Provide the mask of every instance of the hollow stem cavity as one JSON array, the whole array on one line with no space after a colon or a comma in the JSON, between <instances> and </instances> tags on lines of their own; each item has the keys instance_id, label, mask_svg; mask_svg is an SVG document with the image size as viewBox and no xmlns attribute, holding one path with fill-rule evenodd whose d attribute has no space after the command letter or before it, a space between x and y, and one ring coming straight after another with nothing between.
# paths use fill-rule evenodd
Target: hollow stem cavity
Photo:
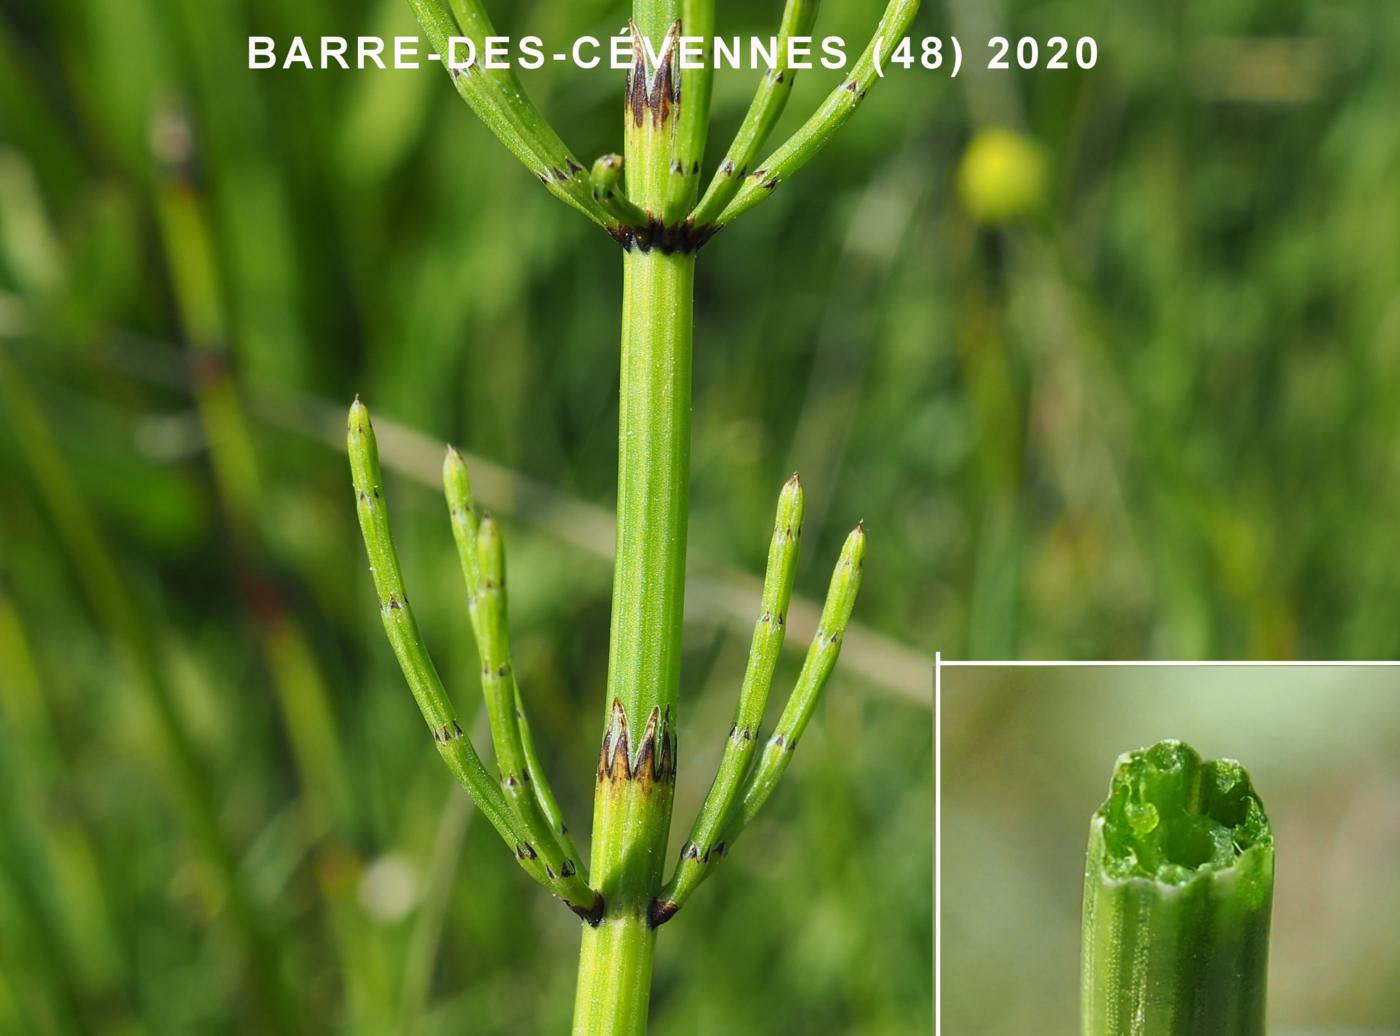
<instances>
[{"instance_id":1,"label":"hollow stem cavity","mask_svg":"<svg viewBox=\"0 0 1400 1036\"><path fill-rule=\"evenodd\" d=\"M1115 767L1108 798L1091 821L1084 890L1081 1000L1083 1036L1173 1036L1206 1032L1232 1036L1258 1036L1263 1033L1268 940L1273 882L1274 843L1269 822L1244 766L1232 760L1203 761L1193 749L1179 741L1163 741L1151 747L1123 754Z\"/></svg>"}]
</instances>

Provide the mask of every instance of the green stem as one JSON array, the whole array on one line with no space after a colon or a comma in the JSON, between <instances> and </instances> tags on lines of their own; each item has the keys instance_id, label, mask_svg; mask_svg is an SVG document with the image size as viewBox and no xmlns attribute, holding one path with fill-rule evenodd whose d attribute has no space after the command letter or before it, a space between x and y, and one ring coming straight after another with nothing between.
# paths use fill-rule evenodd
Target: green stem
<instances>
[{"instance_id":1,"label":"green stem","mask_svg":"<svg viewBox=\"0 0 1400 1036\"><path fill-rule=\"evenodd\" d=\"M619 472L616 551L606 713L611 714L613 701L620 701L631 724L639 730L652 708L673 709L676 700L687 527L690 420L690 390L694 257L689 255L631 252L625 255L619 429Z\"/></svg>"},{"instance_id":2,"label":"green stem","mask_svg":"<svg viewBox=\"0 0 1400 1036\"><path fill-rule=\"evenodd\" d=\"M655 936L648 913L662 882L675 779L674 721L678 692L687 532L694 279L694 254L633 248L625 252L620 378L617 534L604 731L595 796L591 876L605 903L601 923L583 929L573 1030L574 1036L638 1036L645 1033ZM679 16L678 4L652 0L634 5L637 60L630 75L624 133L630 199L646 213L664 212L678 113L674 79L665 67L651 68L642 39L650 39L659 52Z\"/></svg>"},{"instance_id":3,"label":"green stem","mask_svg":"<svg viewBox=\"0 0 1400 1036\"><path fill-rule=\"evenodd\" d=\"M1151 748L1123 754L1116 765L1108 799L1092 819L1084 886L1081 999L1083 1036L1184 1036L1206 1032L1223 1036L1263 1036L1267 954L1273 881L1274 843L1268 819L1243 767L1232 760L1203 762L1193 749L1177 741L1163 741Z\"/></svg>"},{"instance_id":4,"label":"green stem","mask_svg":"<svg viewBox=\"0 0 1400 1036\"><path fill-rule=\"evenodd\" d=\"M788 66L788 41L790 37L809 35L817 15L820 0L787 0L778 32L778 59L773 68L764 73L743 121L699 204L690 217L697 226L708 225L718 216L737 192L751 165L785 108L796 78L796 71Z\"/></svg>"},{"instance_id":5,"label":"green stem","mask_svg":"<svg viewBox=\"0 0 1400 1036\"><path fill-rule=\"evenodd\" d=\"M617 222L593 199L588 174L527 96L513 70L489 68L482 59L484 39L496 34L479 0L407 0L459 94L494 135L538 178L551 193L610 232L617 231ZM465 59L465 53L452 54L449 41L458 35L472 39L477 47L477 60L466 68L453 67L453 58Z\"/></svg>"},{"instance_id":6,"label":"green stem","mask_svg":"<svg viewBox=\"0 0 1400 1036\"><path fill-rule=\"evenodd\" d=\"M572 1036L639 1036L646 1033L652 968L656 931L644 916L609 917L596 928L585 928L580 957Z\"/></svg>"},{"instance_id":7,"label":"green stem","mask_svg":"<svg viewBox=\"0 0 1400 1036\"><path fill-rule=\"evenodd\" d=\"M905 34L920 6L920 0L890 0L871 41L852 67L849 74L827 97L807 122L746 178L732 200L714 220L714 226L724 226L768 197L775 188L819 153L843 124L851 117L879 76L879 69L886 68L889 57Z\"/></svg>"},{"instance_id":8,"label":"green stem","mask_svg":"<svg viewBox=\"0 0 1400 1036\"><path fill-rule=\"evenodd\" d=\"M661 888L675 777L674 717L677 699L683 609L689 461L691 349L694 255L631 251L625 255L619 442L618 518L607 695L608 708L595 799L591 875L605 902L604 920L595 928L584 928L573 1032L577 1036L621 1036L644 1033L655 934L648 920L650 904Z\"/></svg>"},{"instance_id":9,"label":"green stem","mask_svg":"<svg viewBox=\"0 0 1400 1036\"><path fill-rule=\"evenodd\" d=\"M493 518L479 516L464 461L454 448L448 447L443 467L443 483L469 603L472 629L482 662L483 684L496 754L504 774L517 775L520 784L505 783L507 799L515 801L522 787L532 795L533 805L520 814L522 822L547 829L549 843L565 871L576 872L581 861L539 759L510 657L505 611L504 550ZM485 576L492 567L498 568L493 588Z\"/></svg>"},{"instance_id":10,"label":"green stem","mask_svg":"<svg viewBox=\"0 0 1400 1036\"><path fill-rule=\"evenodd\" d=\"M385 506L377 444L368 411L357 397L349 412L347 444L359 520L387 637L440 755L514 853L524 869L583 918L592 922L601 906L596 895L572 868L565 868L555 840L532 821L539 815L522 800L509 801L490 777L470 741L461 728L436 669L424 645L404 585ZM504 663L503 643L494 629L489 642L501 645L500 657L489 656L483 644L483 662L489 658L494 672ZM491 569L498 559L482 564L480 551L477 558L483 580L502 577Z\"/></svg>"},{"instance_id":11,"label":"green stem","mask_svg":"<svg viewBox=\"0 0 1400 1036\"><path fill-rule=\"evenodd\" d=\"M704 877L711 862L725 852L720 839L751 762L783 642L801 532L804 501L800 480L795 473L784 486L779 500L762 593L760 618L756 621L747 666L720 767L687 839L674 875L659 898L671 913L680 908Z\"/></svg>"}]
</instances>

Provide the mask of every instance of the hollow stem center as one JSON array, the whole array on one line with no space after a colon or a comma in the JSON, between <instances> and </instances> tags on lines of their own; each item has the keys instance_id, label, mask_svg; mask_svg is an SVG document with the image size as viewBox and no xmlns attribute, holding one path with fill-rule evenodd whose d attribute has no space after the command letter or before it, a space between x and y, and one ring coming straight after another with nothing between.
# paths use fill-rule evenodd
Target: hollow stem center
<instances>
[{"instance_id":1,"label":"hollow stem center","mask_svg":"<svg viewBox=\"0 0 1400 1036\"><path fill-rule=\"evenodd\" d=\"M1230 868L1246 850L1270 838L1268 822L1243 767L1231 760L1202 761L1194 751L1178 742L1166 741L1120 759L1111 785L1110 796L1103 808L1106 870L1113 878L1144 877L1181 885L1202 872Z\"/></svg>"}]
</instances>

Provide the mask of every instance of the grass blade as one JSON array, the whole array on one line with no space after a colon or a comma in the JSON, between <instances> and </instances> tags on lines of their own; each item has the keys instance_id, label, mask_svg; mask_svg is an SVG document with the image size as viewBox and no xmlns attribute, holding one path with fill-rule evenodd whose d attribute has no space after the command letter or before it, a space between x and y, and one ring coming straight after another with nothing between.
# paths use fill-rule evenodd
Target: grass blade
<instances>
[{"instance_id":1,"label":"grass blade","mask_svg":"<svg viewBox=\"0 0 1400 1036\"><path fill-rule=\"evenodd\" d=\"M233 928L243 942L258 1003L266 1024L276 1031L293 1031L293 1007L281 976L280 949L268 923L246 886L235 850L223 832L207 769L176 705L174 688L160 645L160 631L130 587L23 376L0 349L0 402L24 451L24 457L90 605L130 672L155 723L175 791L201 856L217 878Z\"/></svg>"}]
</instances>

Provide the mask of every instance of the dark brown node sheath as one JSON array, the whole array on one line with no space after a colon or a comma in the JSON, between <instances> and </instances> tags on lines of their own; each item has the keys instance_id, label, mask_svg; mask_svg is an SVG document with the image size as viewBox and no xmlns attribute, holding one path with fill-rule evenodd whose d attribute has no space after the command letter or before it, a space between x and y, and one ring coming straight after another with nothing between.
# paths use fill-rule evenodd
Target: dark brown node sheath
<instances>
[{"instance_id":1,"label":"dark brown node sheath","mask_svg":"<svg viewBox=\"0 0 1400 1036\"><path fill-rule=\"evenodd\" d=\"M648 46L634 22L629 21L634 58L633 66L629 71L627 87L627 107L635 126L641 126L645 117L650 116L653 125L662 126L671 118L673 107L680 101L679 80L674 71L681 26L679 19L672 24L661 47L658 66L649 73Z\"/></svg>"},{"instance_id":2,"label":"dark brown node sheath","mask_svg":"<svg viewBox=\"0 0 1400 1036\"><path fill-rule=\"evenodd\" d=\"M603 918L605 910L605 904L603 896L595 892L595 900L589 908L565 901L565 905L590 927L597 928Z\"/></svg>"},{"instance_id":3,"label":"dark brown node sheath","mask_svg":"<svg viewBox=\"0 0 1400 1036\"><path fill-rule=\"evenodd\" d=\"M668 709L664 715L658 707L653 707L634 754L630 741L627 717L621 702L615 698L609 723L602 741L597 777L599 781L634 782L643 785L674 783L676 770L676 741Z\"/></svg>"},{"instance_id":4,"label":"dark brown node sheath","mask_svg":"<svg viewBox=\"0 0 1400 1036\"><path fill-rule=\"evenodd\" d=\"M655 250L663 254L687 254L696 252L718 232L720 227L710 224L698 226L687 220L682 223L667 225L651 217L646 225L638 227L619 224L609 228L610 235L629 252L634 248L645 253Z\"/></svg>"},{"instance_id":5,"label":"dark brown node sheath","mask_svg":"<svg viewBox=\"0 0 1400 1036\"><path fill-rule=\"evenodd\" d=\"M648 922L653 929L658 928L671 919L679 910L678 904L668 900L655 899L651 903L648 914Z\"/></svg>"}]
</instances>

